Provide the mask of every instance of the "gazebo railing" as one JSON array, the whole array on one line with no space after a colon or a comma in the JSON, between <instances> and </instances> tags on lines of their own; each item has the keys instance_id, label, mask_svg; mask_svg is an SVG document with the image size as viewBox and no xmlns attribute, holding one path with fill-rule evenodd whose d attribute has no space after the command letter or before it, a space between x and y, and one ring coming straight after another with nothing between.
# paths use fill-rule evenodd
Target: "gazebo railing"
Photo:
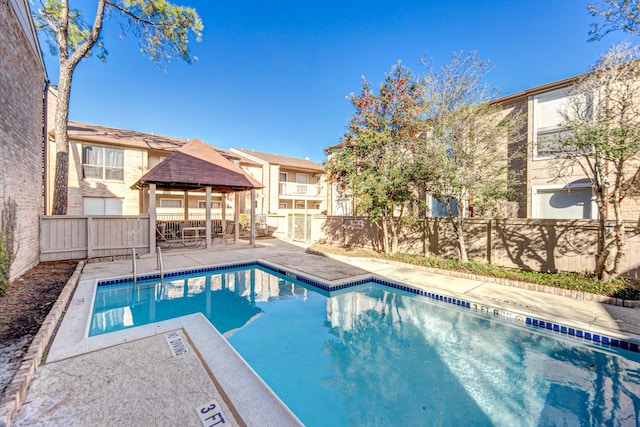
<instances>
[{"instance_id":1,"label":"gazebo railing","mask_svg":"<svg viewBox=\"0 0 640 427\"><path fill-rule=\"evenodd\" d=\"M183 227L206 227L206 219L204 215L190 215L189 219L185 220L184 215L178 214L159 214L156 223L159 224L165 224L165 230L171 234L176 236L180 236ZM212 214L212 227L211 229L213 233L220 232L222 229L222 219L220 214ZM233 216L226 215L227 221L233 222Z\"/></svg>"}]
</instances>

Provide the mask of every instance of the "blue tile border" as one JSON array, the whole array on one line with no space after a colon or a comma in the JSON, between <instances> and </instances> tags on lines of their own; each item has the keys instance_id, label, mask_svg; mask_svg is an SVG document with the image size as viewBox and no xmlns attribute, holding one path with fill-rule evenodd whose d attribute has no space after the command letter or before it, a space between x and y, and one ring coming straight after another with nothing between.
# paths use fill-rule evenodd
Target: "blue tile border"
<instances>
[{"instance_id":1,"label":"blue tile border","mask_svg":"<svg viewBox=\"0 0 640 427\"><path fill-rule=\"evenodd\" d=\"M600 334L586 331L568 326L538 319L530 317L526 317L526 324L531 326L548 330L564 335L570 336L592 342L592 343L605 345L631 351L636 353L640 353L640 344L615 338Z\"/></svg>"},{"instance_id":2,"label":"blue tile border","mask_svg":"<svg viewBox=\"0 0 640 427\"><path fill-rule=\"evenodd\" d=\"M384 280L372 275L356 280L334 285L329 285L306 276L294 273L282 268L257 260L209 267L205 267L167 273L163 274L165 278L193 274L258 266L270 272L277 273L289 278L309 285L329 293L350 288L368 283L372 283L422 296L437 301L468 309L472 308L471 302L440 294L414 288L405 284ZM499 317L501 312L508 319L514 319L519 323L523 323L530 327L542 329L562 335L569 336L596 344L618 348L640 354L640 344L635 342L615 338L600 334L585 331L570 326L492 308L495 317ZM99 280L96 286L104 286L129 283L133 282L133 276L108 280ZM160 273L138 276L138 281L157 280L161 278ZM486 307L487 314L490 308ZM473 306L477 309L475 302ZM484 307L479 310L483 311Z\"/></svg>"}]
</instances>

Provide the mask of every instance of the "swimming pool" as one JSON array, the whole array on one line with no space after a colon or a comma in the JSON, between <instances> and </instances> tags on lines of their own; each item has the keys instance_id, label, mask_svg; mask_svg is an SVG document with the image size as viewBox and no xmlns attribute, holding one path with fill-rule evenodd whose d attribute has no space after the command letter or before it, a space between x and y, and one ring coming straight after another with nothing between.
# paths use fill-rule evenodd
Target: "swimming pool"
<instances>
[{"instance_id":1,"label":"swimming pool","mask_svg":"<svg viewBox=\"0 0 640 427\"><path fill-rule=\"evenodd\" d=\"M91 324L91 336L200 311L228 338L229 342L306 425L545 425L563 423L570 425L637 425L640 408L640 361L637 353L610 346L587 343L560 332L562 325L546 324L534 319L506 319L459 300L429 294L425 297L408 291L406 287L366 279L329 293L309 285L304 278L297 278L256 265L166 277L163 282L148 280L132 283L114 283L98 286Z\"/></svg>"}]
</instances>

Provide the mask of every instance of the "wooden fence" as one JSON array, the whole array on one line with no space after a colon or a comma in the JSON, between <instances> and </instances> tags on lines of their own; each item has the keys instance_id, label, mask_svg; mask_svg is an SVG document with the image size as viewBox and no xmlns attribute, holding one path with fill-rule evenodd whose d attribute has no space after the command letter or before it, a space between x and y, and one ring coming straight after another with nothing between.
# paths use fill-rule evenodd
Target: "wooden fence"
<instances>
[{"instance_id":1,"label":"wooden fence","mask_svg":"<svg viewBox=\"0 0 640 427\"><path fill-rule=\"evenodd\" d=\"M592 220L485 219L469 218L465 232L469 259L490 262L496 265L535 271L561 271L584 272L593 271L597 246L597 222ZM40 216L40 261L47 261L129 255L134 247L138 253L149 253L149 215L133 216ZM369 247L380 249L379 229L365 218L314 215L307 225L305 238L308 242L325 241L338 245ZM428 218L414 225L401 227L399 252L417 255L431 255L453 258L457 257L456 241L450 224L443 218ZM621 275L634 280L640 280L640 236L637 229L629 228L628 251L623 261ZM270 216L267 220L270 235L285 238L297 238L294 234L289 234L290 225L287 217Z\"/></svg>"},{"instance_id":2,"label":"wooden fence","mask_svg":"<svg viewBox=\"0 0 640 427\"><path fill-rule=\"evenodd\" d=\"M131 249L135 248L137 253L149 253L149 215L139 216L40 216L40 262L48 261L93 258L127 255L131 254Z\"/></svg>"},{"instance_id":3,"label":"wooden fence","mask_svg":"<svg viewBox=\"0 0 640 427\"><path fill-rule=\"evenodd\" d=\"M597 248L597 222L593 220L500 219L485 219L471 218L466 221L465 234L469 259L490 262L496 265L534 271L560 271L583 272L594 271ZM415 225L401 227L398 252L416 255L432 255L457 259L456 241L451 225L443 218L428 218ZM314 217L314 240L324 240L337 245L369 247L380 250L379 229L365 218L357 217ZM622 276L635 280L640 280L640 236L637 229L628 226L629 237L627 251L621 270Z\"/></svg>"}]
</instances>

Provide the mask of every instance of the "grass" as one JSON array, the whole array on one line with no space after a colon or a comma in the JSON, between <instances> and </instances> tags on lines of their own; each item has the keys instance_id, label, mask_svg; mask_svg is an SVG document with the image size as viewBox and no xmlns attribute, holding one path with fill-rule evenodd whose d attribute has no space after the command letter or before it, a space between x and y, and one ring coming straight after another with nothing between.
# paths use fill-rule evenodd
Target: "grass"
<instances>
[{"instance_id":1,"label":"grass","mask_svg":"<svg viewBox=\"0 0 640 427\"><path fill-rule=\"evenodd\" d=\"M467 263L461 263L453 259L402 254L387 255L370 250L358 248L340 248L326 244L324 245L315 245L311 248L322 252L327 252L352 256L366 256L384 259L430 268L452 271L456 271L483 276L537 284L557 288L573 290L630 300L640 300L640 284L624 279L618 278L605 284L592 275L565 272L553 273L544 273L503 267L471 261Z\"/></svg>"}]
</instances>

